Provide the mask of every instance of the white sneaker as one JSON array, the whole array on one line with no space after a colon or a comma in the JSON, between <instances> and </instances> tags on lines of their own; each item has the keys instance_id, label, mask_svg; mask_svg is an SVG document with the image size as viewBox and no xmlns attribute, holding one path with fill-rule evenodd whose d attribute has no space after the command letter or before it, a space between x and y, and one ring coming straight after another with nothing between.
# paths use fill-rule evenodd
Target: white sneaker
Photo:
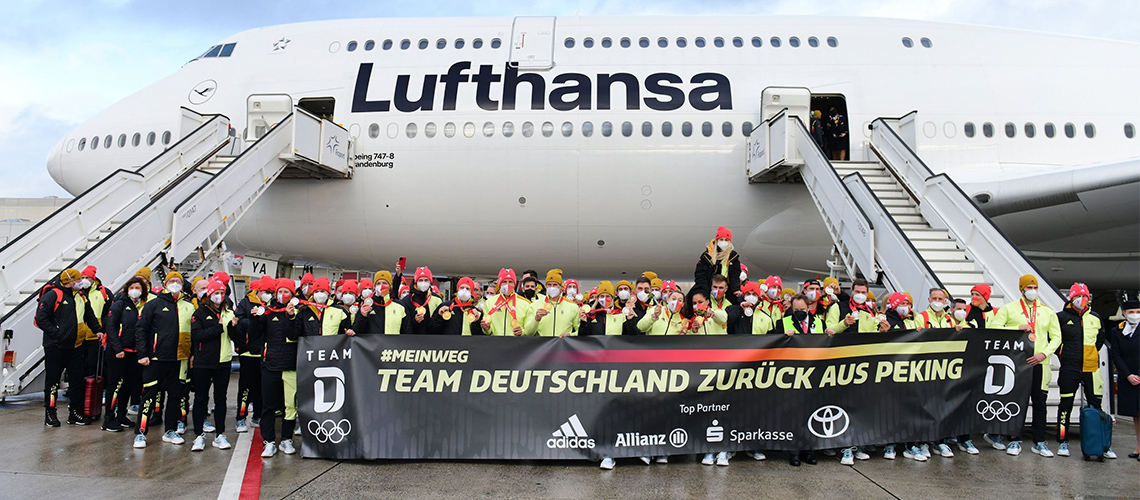
<instances>
[{"instance_id":1,"label":"white sneaker","mask_svg":"<svg viewBox=\"0 0 1140 500\"><path fill-rule=\"evenodd\" d=\"M139 449L146 448L146 436L142 434L136 434L133 445L134 448Z\"/></svg>"},{"instance_id":2,"label":"white sneaker","mask_svg":"<svg viewBox=\"0 0 1140 500\"><path fill-rule=\"evenodd\" d=\"M749 452L749 456L751 456L754 460L761 461L766 460L766 456L763 452L758 450L754 450Z\"/></svg>"},{"instance_id":3,"label":"white sneaker","mask_svg":"<svg viewBox=\"0 0 1140 500\"><path fill-rule=\"evenodd\" d=\"M169 431L164 433L162 439L165 442L171 443L176 445L180 445L185 442L184 438L176 433L176 431Z\"/></svg>"},{"instance_id":4,"label":"white sneaker","mask_svg":"<svg viewBox=\"0 0 1140 500\"><path fill-rule=\"evenodd\" d=\"M277 452L277 448L275 444L270 442L264 442L264 449L262 453L261 452L261 457L266 458L270 458L274 456Z\"/></svg>"},{"instance_id":5,"label":"white sneaker","mask_svg":"<svg viewBox=\"0 0 1140 500\"><path fill-rule=\"evenodd\" d=\"M186 427L185 423L181 422L178 422L177 427L175 432L179 435L184 435L186 431Z\"/></svg>"},{"instance_id":6,"label":"white sneaker","mask_svg":"<svg viewBox=\"0 0 1140 500\"><path fill-rule=\"evenodd\" d=\"M638 458L647 465L651 464L652 462L651 457L647 456L643 456Z\"/></svg>"},{"instance_id":7,"label":"white sneaker","mask_svg":"<svg viewBox=\"0 0 1140 500\"><path fill-rule=\"evenodd\" d=\"M1118 457L1116 453L1112 450L1110 449L1105 452L1104 457L1108 459L1117 459Z\"/></svg>"},{"instance_id":8,"label":"white sneaker","mask_svg":"<svg viewBox=\"0 0 1140 500\"><path fill-rule=\"evenodd\" d=\"M896 457L896 452L895 445L886 445L884 448L883 458L889 460L894 460Z\"/></svg>"},{"instance_id":9,"label":"white sneaker","mask_svg":"<svg viewBox=\"0 0 1140 500\"><path fill-rule=\"evenodd\" d=\"M729 456L727 452L720 452L717 453L715 462L717 466L729 466Z\"/></svg>"},{"instance_id":10,"label":"white sneaker","mask_svg":"<svg viewBox=\"0 0 1140 500\"><path fill-rule=\"evenodd\" d=\"M856 447L854 454L854 458L858 460L869 460L871 456L862 449L862 448Z\"/></svg>"},{"instance_id":11,"label":"white sneaker","mask_svg":"<svg viewBox=\"0 0 1140 500\"><path fill-rule=\"evenodd\" d=\"M1058 449L1056 453L1059 456L1066 457L1070 457L1070 452L1069 445L1067 442L1059 443Z\"/></svg>"},{"instance_id":12,"label":"white sneaker","mask_svg":"<svg viewBox=\"0 0 1140 500\"><path fill-rule=\"evenodd\" d=\"M250 425L253 427L259 427L260 421L261 420L257 418L254 418L250 419Z\"/></svg>"},{"instance_id":13,"label":"white sneaker","mask_svg":"<svg viewBox=\"0 0 1140 500\"><path fill-rule=\"evenodd\" d=\"M205 446L205 440L204 436L200 435L194 439L191 449L191 451L200 451L204 450Z\"/></svg>"},{"instance_id":14,"label":"white sneaker","mask_svg":"<svg viewBox=\"0 0 1140 500\"><path fill-rule=\"evenodd\" d=\"M947 458L951 458L955 455L947 444L942 443L936 446L936 450L941 457Z\"/></svg>"},{"instance_id":15,"label":"white sneaker","mask_svg":"<svg viewBox=\"0 0 1140 500\"><path fill-rule=\"evenodd\" d=\"M609 457L606 457L601 461L600 468L604 470L612 470L615 465L615 460Z\"/></svg>"},{"instance_id":16,"label":"white sneaker","mask_svg":"<svg viewBox=\"0 0 1140 500\"><path fill-rule=\"evenodd\" d=\"M988 434L984 434L983 437L985 441L991 445L994 449L999 450L1006 450L1007 448L1003 441L1003 437L1000 435Z\"/></svg>"},{"instance_id":17,"label":"white sneaker","mask_svg":"<svg viewBox=\"0 0 1140 500\"><path fill-rule=\"evenodd\" d=\"M967 453L971 455L978 455L980 452L971 440L966 440L966 441L958 443L959 450Z\"/></svg>"},{"instance_id":18,"label":"white sneaker","mask_svg":"<svg viewBox=\"0 0 1140 500\"><path fill-rule=\"evenodd\" d=\"M302 430L300 426L297 426L293 434L295 436L301 436L302 434Z\"/></svg>"},{"instance_id":19,"label":"white sneaker","mask_svg":"<svg viewBox=\"0 0 1140 500\"><path fill-rule=\"evenodd\" d=\"M224 434L218 434L212 442L212 446L223 450L230 449L231 445L228 440Z\"/></svg>"},{"instance_id":20,"label":"white sneaker","mask_svg":"<svg viewBox=\"0 0 1140 500\"><path fill-rule=\"evenodd\" d=\"M713 453L705 454L701 461L702 465L714 465L715 461L715 457Z\"/></svg>"},{"instance_id":21,"label":"white sneaker","mask_svg":"<svg viewBox=\"0 0 1140 500\"><path fill-rule=\"evenodd\" d=\"M655 460L656 464L667 464L668 462L668 456L657 456Z\"/></svg>"},{"instance_id":22,"label":"white sneaker","mask_svg":"<svg viewBox=\"0 0 1140 500\"><path fill-rule=\"evenodd\" d=\"M904 449L903 454L904 458L912 459L921 462L925 462L929 459L920 451L919 447L908 447Z\"/></svg>"},{"instance_id":23,"label":"white sneaker","mask_svg":"<svg viewBox=\"0 0 1140 500\"><path fill-rule=\"evenodd\" d=\"M928 459L932 457L929 444L924 443L918 447L919 451Z\"/></svg>"},{"instance_id":24,"label":"white sneaker","mask_svg":"<svg viewBox=\"0 0 1140 500\"><path fill-rule=\"evenodd\" d=\"M203 431L207 433L212 433L217 431L216 427L208 421L204 421L203 424Z\"/></svg>"},{"instance_id":25,"label":"white sneaker","mask_svg":"<svg viewBox=\"0 0 1140 500\"><path fill-rule=\"evenodd\" d=\"M236 421L235 429L237 433L244 433L248 431L247 423L245 419L240 419Z\"/></svg>"},{"instance_id":26,"label":"white sneaker","mask_svg":"<svg viewBox=\"0 0 1140 500\"><path fill-rule=\"evenodd\" d=\"M1012 441L1006 448L1006 454L1013 456L1019 456L1021 452L1021 441Z\"/></svg>"},{"instance_id":27,"label":"white sneaker","mask_svg":"<svg viewBox=\"0 0 1140 500\"><path fill-rule=\"evenodd\" d=\"M1045 442L1035 442L1031 449L1032 452L1046 458L1054 457L1054 453L1050 450Z\"/></svg>"},{"instance_id":28,"label":"white sneaker","mask_svg":"<svg viewBox=\"0 0 1140 500\"><path fill-rule=\"evenodd\" d=\"M288 455L296 454L296 450L293 443L289 438L285 440L281 441L278 447L282 452Z\"/></svg>"},{"instance_id":29,"label":"white sneaker","mask_svg":"<svg viewBox=\"0 0 1140 500\"><path fill-rule=\"evenodd\" d=\"M841 457L840 461L842 465L853 466L854 464L854 454L852 448L843 448Z\"/></svg>"}]
</instances>

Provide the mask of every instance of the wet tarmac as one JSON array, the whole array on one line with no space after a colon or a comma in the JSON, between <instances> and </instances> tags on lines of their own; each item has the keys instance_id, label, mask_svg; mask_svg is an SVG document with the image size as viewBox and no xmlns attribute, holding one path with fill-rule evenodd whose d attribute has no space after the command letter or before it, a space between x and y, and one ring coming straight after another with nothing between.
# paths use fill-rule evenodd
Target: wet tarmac
<instances>
[{"instance_id":1,"label":"wet tarmac","mask_svg":"<svg viewBox=\"0 0 1140 500\"><path fill-rule=\"evenodd\" d=\"M978 437L981 454L973 457L955 450L955 458L932 457L926 464L905 459L885 460L876 452L870 461L857 461L854 467L841 465L836 458L819 456L819 465L789 466L786 453L772 452L765 462L738 454L727 467L703 466L693 457L673 457L669 465L645 465L637 459L620 459L615 469L607 472L588 462L426 461L332 461L279 455L265 461L258 470L256 452L242 468L253 435L226 432L235 449L224 451L207 446L203 452L190 452L191 431L187 433L187 443L179 446L161 442L160 432L151 432L147 449L132 449L133 432L109 433L92 426L51 428L43 426L42 399L0 404L0 498L222 498L257 492L256 472L260 470L260 498L375 498L840 498L848 500L878 499L987 498L1140 498L1140 461L1127 458L1136 442L1131 419L1119 416L1113 443L1121 458L1100 463L1081 460L1078 437L1072 441L1074 457L1041 458L1026 449L1018 458L990 448ZM67 411L65 403L60 405L61 420ZM229 394L235 394L236 374Z\"/></svg>"}]
</instances>

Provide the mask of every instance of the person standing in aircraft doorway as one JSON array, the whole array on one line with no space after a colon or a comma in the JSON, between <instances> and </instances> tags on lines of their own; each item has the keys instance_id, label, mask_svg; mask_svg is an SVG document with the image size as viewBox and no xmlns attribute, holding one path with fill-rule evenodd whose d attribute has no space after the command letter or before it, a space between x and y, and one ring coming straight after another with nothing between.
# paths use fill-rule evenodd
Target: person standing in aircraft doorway
<instances>
[{"instance_id":1,"label":"person standing in aircraft doorway","mask_svg":"<svg viewBox=\"0 0 1140 500\"><path fill-rule=\"evenodd\" d=\"M839 113L837 108L831 107L829 111L829 117L826 125L827 129L828 145L828 149L832 160L847 161L848 137L849 130L847 121L845 116Z\"/></svg>"},{"instance_id":2,"label":"person standing in aircraft doorway","mask_svg":"<svg viewBox=\"0 0 1140 500\"><path fill-rule=\"evenodd\" d=\"M822 119L822 114L820 110L813 110L812 113L810 123L810 131L813 139L823 152L825 156L829 156L828 144L825 138L825 128Z\"/></svg>"},{"instance_id":3,"label":"person standing in aircraft doorway","mask_svg":"<svg viewBox=\"0 0 1140 500\"><path fill-rule=\"evenodd\" d=\"M721 225L717 230L715 238L711 241L700 257L694 273L694 287L709 291L713 286L713 276L718 274L728 278L728 299L734 304L739 302L741 264L739 254L734 250L731 231Z\"/></svg>"}]
</instances>

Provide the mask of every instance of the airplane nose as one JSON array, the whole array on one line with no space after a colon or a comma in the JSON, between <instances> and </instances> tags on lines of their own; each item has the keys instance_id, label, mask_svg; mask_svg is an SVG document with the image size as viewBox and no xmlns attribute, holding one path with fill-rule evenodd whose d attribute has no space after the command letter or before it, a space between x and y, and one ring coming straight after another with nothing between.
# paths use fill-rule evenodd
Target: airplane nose
<instances>
[{"instance_id":1,"label":"airplane nose","mask_svg":"<svg viewBox=\"0 0 1140 500\"><path fill-rule=\"evenodd\" d=\"M62 187L64 183L62 163L63 147L66 137L54 145L50 151L47 158L47 166L48 172L54 181Z\"/></svg>"}]
</instances>

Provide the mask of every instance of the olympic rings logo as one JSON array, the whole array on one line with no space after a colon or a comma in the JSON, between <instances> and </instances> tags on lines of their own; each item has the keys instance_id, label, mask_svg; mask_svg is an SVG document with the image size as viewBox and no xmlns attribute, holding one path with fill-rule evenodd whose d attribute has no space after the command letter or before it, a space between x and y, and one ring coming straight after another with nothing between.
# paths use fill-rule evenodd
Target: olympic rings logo
<instances>
[{"instance_id":1,"label":"olympic rings logo","mask_svg":"<svg viewBox=\"0 0 1140 500\"><path fill-rule=\"evenodd\" d=\"M995 400L991 402L984 400L980 400L976 405L976 410L982 417L985 421L991 421L995 419L1001 422L1006 422L1021 413L1021 408L1019 404L1015 402L1004 403L1001 401Z\"/></svg>"},{"instance_id":2,"label":"olympic rings logo","mask_svg":"<svg viewBox=\"0 0 1140 500\"><path fill-rule=\"evenodd\" d=\"M315 437L319 443L329 443L338 444L342 442L351 431L351 423L346 419L335 421L330 418L321 422L314 420L310 420L307 425L309 433Z\"/></svg>"}]
</instances>

